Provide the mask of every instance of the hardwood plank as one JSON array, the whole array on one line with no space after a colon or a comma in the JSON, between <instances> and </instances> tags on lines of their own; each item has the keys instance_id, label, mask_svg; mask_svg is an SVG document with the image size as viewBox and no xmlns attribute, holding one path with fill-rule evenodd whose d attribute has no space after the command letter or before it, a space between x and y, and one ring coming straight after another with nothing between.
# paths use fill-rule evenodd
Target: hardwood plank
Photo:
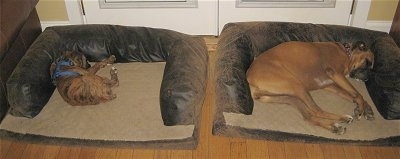
<instances>
[{"instance_id":1,"label":"hardwood plank","mask_svg":"<svg viewBox=\"0 0 400 159\"><path fill-rule=\"evenodd\" d=\"M400 157L400 146L396 148L399 155Z\"/></svg>"},{"instance_id":2,"label":"hardwood plank","mask_svg":"<svg viewBox=\"0 0 400 159\"><path fill-rule=\"evenodd\" d=\"M233 159L245 159L247 158L247 154L246 147L247 147L246 142L231 142L230 147L231 152L230 154L230 158Z\"/></svg>"},{"instance_id":3,"label":"hardwood plank","mask_svg":"<svg viewBox=\"0 0 400 159\"><path fill-rule=\"evenodd\" d=\"M319 144L305 144L305 146L308 158L313 159L324 159L323 151L322 150Z\"/></svg>"},{"instance_id":4,"label":"hardwood plank","mask_svg":"<svg viewBox=\"0 0 400 159\"><path fill-rule=\"evenodd\" d=\"M80 152L79 155L79 159L95 159L96 157L97 148L93 147L82 147Z\"/></svg>"},{"instance_id":5,"label":"hardwood plank","mask_svg":"<svg viewBox=\"0 0 400 159\"><path fill-rule=\"evenodd\" d=\"M22 142L13 142L10 147L5 158L8 159L17 159L21 158L22 154L25 150L27 146L27 144Z\"/></svg>"},{"instance_id":6,"label":"hardwood plank","mask_svg":"<svg viewBox=\"0 0 400 159\"><path fill-rule=\"evenodd\" d=\"M133 159L153 159L155 154L155 150L149 149L135 149L133 153Z\"/></svg>"},{"instance_id":7,"label":"hardwood plank","mask_svg":"<svg viewBox=\"0 0 400 159\"><path fill-rule=\"evenodd\" d=\"M0 139L0 159L5 159L5 157L12 143L11 141L7 140Z\"/></svg>"},{"instance_id":8,"label":"hardwood plank","mask_svg":"<svg viewBox=\"0 0 400 159\"><path fill-rule=\"evenodd\" d=\"M208 79L208 83L206 89L206 93L204 101L202 108L200 125L199 132L199 139L198 137L199 142L197 146L196 150L193 151L193 158L196 159L208 159L209 157L209 137L212 136L213 111L215 105L214 104L214 91L212 81L213 74L212 61L214 55L210 55L209 60L209 69L207 73Z\"/></svg>"},{"instance_id":9,"label":"hardwood plank","mask_svg":"<svg viewBox=\"0 0 400 159\"><path fill-rule=\"evenodd\" d=\"M133 158L133 154L134 150L132 149L117 149L116 158L117 159L129 159Z\"/></svg>"},{"instance_id":10,"label":"hardwood plank","mask_svg":"<svg viewBox=\"0 0 400 159\"><path fill-rule=\"evenodd\" d=\"M171 151L169 150L156 150L154 154L154 159L170 159L171 157Z\"/></svg>"},{"instance_id":11,"label":"hardwood plank","mask_svg":"<svg viewBox=\"0 0 400 159\"><path fill-rule=\"evenodd\" d=\"M98 148L96 152L96 154L95 159L114 159L116 158L117 150L112 148Z\"/></svg>"},{"instance_id":12,"label":"hardwood plank","mask_svg":"<svg viewBox=\"0 0 400 159\"><path fill-rule=\"evenodd\" d=\"M344 150L344 152L346 156L347 159L362 159L362 157L360 152L358 146L343 146Z\"/></svg>"},{"instance_id":13,"label":"hardwood plank","mask_svg":"<svg viewBox=\"0 0 400 159\"><path fill-rule=\"evenodd\" d=\"M47 145L44 152L43 157L43 159L56 159L60 151L61 147L62 146L52 145Z\"/></svg>"},{"instance_id":14,"label":"hardwood plank","mask_svg":"<svg viewBox=\"0 0 400 159\"><path fill-rule=\"evenodd\" d=\"M400 156L396 150L395 148L391 147L375 147L377 150L378 158L383 159L396 159L400 158Z\"/></svg>"},{"instance_id":15,"label":"hardwood plank","mask_svg":"<svg viewBox=\"0 0 400 159\"><path fill-rule=\"evenodd\" d=\"M269 152L269 158L272 159L283 159L287 158L285 156L285 147L283 142L272 141L268 141L267 143Z\"/></svg>"},{"instance_id":16,"label":"hardwood plank","mask_svg":"<svg viewBox=\"0 0 400 159\"><path fill-rule=\"evenodd\" d=\"M192 159L193 157L193 152L190 150L174 150L172 151L171 152L171 159Z\"/></svg>"},{"instance_id":17,"label":"hardwood plank","mask_svg":"<svg viewBox=\"0 0 400 159\"><path fill-rule=\"evenodd\" d=\"M377 151L374 147L366 146L361 146L363 147L359 147L359 150L363 159L379 159L378 156Z\"/></svg>"},{"instance_id":18,"label":"hardwood plank","mask_svg":"<svg viewBox=\"0 0 400 159\"><path fill-rule=\"evenodd\" d=\"M207 128L208 128L206 133L211 133L212 129L213 117L214 112L215 114L215 93L214 74L215 56L215 52L209 52L209 70L208 74L209 78L208 81L208 85L207 100L205 103L208 103L204 106L208 107L208 112L206 112L208 116L208 121L204 121L208 124ZM209 134L208 141L208 158L213 159L229 159L230 157L230 142L229 138L225 137L210 135Z\"/></svg>"},{"instance_id":19,"label":"hardwood plank","mask_svg":"<svg viewBox=\"0 0 400 159\"><path fill-rule=\"evenodd\" d=\"M305 145L304 143L286 142L284 142L285 152L285 157L288 159L296 158L297 159L307 159L308 157Z\"/></svg>"},{"instance_id":20,"label":"hardwood plank","mask_svg":"<svg viewBox=\"0 0 400 159\"><path fill-rule=\"evenodd\" d=\"M210 90L209 86L207 86L205 100L202 109L200 125L199 132L198 144L196 150L193 151L193 158L196 159L207 159L208 157L209 143L209 138L212 134L212 123L212 117L210 112L211 102L211 98L209 94Z\"/></svg>"},{"instance_id":21,"label":"hardwood plank","mask_svg":"<svg viewBox=\"0 0 400 159\"><path fill-rule=\"evenodd\" d=\"M209 158L212 159L229 159L231 151L230 150L230 142L228 138L224 137L214 136L210 136L209 143Z\"/></svg>"},{"instance_id":22,"label":"hardwood plank","mask_svg":"<svg viewBox=\"0 0 400 159\"><path fill-rule=\"evenodd\" d=\"M57 159L77 159L79 158L79 154L81 149L80 147L72 147L62 146L60 149L59 153L57 157Z\"/></svg>"},{"instance_id":23,"label":"hardwood plank","mask_svg":"<svg viewBox=\"0 0 400 159\"><path fill-rule=\"evenodd\" d=\"M246 143L247 148L246 149L247 155L247 159L268 159L269 157L269 152L267 142L266 142L262 140L247 140Z\"/></svg>"},{"instance_id":24,"label":"hardwood plank","mask_svg":"<svg viewBox=\"0 0 400 159\"><path fill-rule=\"evenodd\" d=\"M27 146L25 150L22 154L21 158L24 159L42 159L44 154L44 152L46 148L46 146L45 145L33 144L27 144Z\"/></svg>"},{"instance_id":25,"label":"hardwood plank","mask_svg":"<svg viewBox=\"0 0 400 159\"><path fill-rule=\"evenodd\" d=\"M193 150L192 154L192 158L195 159L207 159L208 157L209 143L209 139L208 139L211 134L211 124L212 122L210 118L209 107L205 105L209 104L209 96L208 98L206 94L204 105L202 109L200 125L199 136L198 140L198 144L195 150Z\"/></svg>"},{"instance_id":26,"label":"hardwood plank","mask_svg":"<svg viewBox=\"0 0 400 159\"><path fill-rule=\"evenodd\" d=\"M324 144L321 144L320 146L323 152L324 156L325 159L345 159L346 157L344 152L343 147L342 145Z\"/></svg>"}]
</instances>

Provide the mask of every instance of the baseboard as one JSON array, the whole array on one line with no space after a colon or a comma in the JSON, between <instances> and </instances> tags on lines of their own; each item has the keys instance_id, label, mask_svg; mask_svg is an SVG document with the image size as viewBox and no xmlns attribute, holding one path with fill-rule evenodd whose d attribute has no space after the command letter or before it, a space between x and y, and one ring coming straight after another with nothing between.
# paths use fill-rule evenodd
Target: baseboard
<instances>
[{"instance_id":1,"label":"baseboard","mask_svg":"<svg viewBox=\"0 0 400 159\"><path fill-rule=\"evenodd\" d=\"M68 21L41 21L42 30L43 30L47 27L52 26L69 25L70 25L70 22Z\"/></svg>"},{"instance_id":2,"label":"baseboard","mask_svg":"<svg viewBox=\"0 0 400 159\"><path fill-rule=\"evenodd\" d=\"M367 21L365 27L367 29L380 31L389 33L392 23L392 21Z\"/></svg>"}]
</instances>

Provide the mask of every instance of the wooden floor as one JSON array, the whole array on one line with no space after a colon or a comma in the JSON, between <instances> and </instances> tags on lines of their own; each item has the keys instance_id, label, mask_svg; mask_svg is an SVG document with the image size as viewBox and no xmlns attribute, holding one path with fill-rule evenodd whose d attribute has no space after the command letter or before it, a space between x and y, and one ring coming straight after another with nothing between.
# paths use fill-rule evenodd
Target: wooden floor
<instances>
[{"instance_id":1,"label":"wooden floor","mask_svg":"<svg viewBox=\"0 0 400 159\"><path fill-rule=\"evenodd\" d=\"M400 147L378 147L356 146L325 144L310 144L287 142L264 141L252 140L214 136L211 134L212 124L212 117L215 97L212 89L214 84L209 82L206 99L203 107L199 143L197 149L193 150L165 150L143 149L129 149L85 147L72 147L52 145L31 144L27 143L4 140L0 140L0 158L3 159L93 159L152 159L173 159L177 158L186 159L253 159L400 159ZM206 37L210 50L210 72L212 72L214 67L216 39L211 37Z\"/></svg>"}]
</instances>

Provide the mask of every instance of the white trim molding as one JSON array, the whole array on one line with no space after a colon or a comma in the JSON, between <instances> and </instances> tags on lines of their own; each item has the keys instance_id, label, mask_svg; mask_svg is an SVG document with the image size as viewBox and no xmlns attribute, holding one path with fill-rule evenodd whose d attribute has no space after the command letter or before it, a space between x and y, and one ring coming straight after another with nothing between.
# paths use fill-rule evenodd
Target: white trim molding
<instances>
[{"instance_id":1,"label":"white trim molding","mask_svg":"<svg viewBox=\"0 0 400 159\"><path fill-rule=\"evenodd\" d=\"M99 0L99 2L100 8L105 9L116 9L135 8L197 8L198 6L198 0Z\"/></svg>"},{"instance_id":2,"label":"white trim molding","mask_svg":"<svg viewBox=\"0 0 400 159\"><path fill-rule=\"evenodd\" d=\"M334 8L336 3L336 0L279 0L281 1L273 0L236 0L236 7L239 8Z\"/></svg>"},{"instance_id":3,"label":"white trim molding","mask_svg":"<svg viewBox=\"0 0 400 159\"><path fill-rule=\"evenodd\" d=\"M392 23L392 21L367 21L366 24L365 29L367 29L379 31L385 32L389 33Z\"/></svg>"},{"instance_id":4,"label":"white trim molding","mask_svg":"<svg viewBox=\"0 0 400 159\"><path fill-rule=\"evenodd\" d=\"M366 26L367 20L371 4L371 0L354 0L353 7L353 9L350 21L348 25L351 26L363 28L367 27Z\"/></svg>"},{"instance_id":5,"label":"white trim molding","mask_svg":"<svg viewBox=\"0 0 400 159\"><path fill-rule=\"evenodd\" d=\"M85 24L85 18L83 14L82 6L82 1L80 0L65 0L65 3L69 20L70 24Z\"/></svg>"},{"instance_id":6,"label":"white trim molding","mask_svg":"<svg viewBox=\"0 0 400 159\"><path fill-rule=\"evenodd\" d=\"M41 24L42 30L46 30L44 29L51 26L57 26L66 25L70 25L70 22L68 21L42 21L40 22Z\"/></svg>"}]
</instances>

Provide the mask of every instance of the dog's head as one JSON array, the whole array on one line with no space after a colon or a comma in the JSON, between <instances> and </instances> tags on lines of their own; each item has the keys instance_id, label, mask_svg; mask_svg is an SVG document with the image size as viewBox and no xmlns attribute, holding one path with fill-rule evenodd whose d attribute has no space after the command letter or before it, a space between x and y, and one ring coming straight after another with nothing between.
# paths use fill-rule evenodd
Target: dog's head
<instances>
[{"instance_id":1,"label":"dog's head","mask_svg":"<svg viewBox=\"0 0 400 159\"><path fill-rule=\"evenodd\" d=\"M61 57L58 60L57 58L57 62L65 61L69 61L71 62L71 66L78 67L80 67L86 69L90 67L90 65L87 60L83 53L75 51L67 51L63 52Z\"/></svg>"},{"instance_id":2,"label":"dog's head","mask_svg":"<svg viewBox=\"0 0 400 159\"><path fill-rule=\"evenodd\" d=\"M66 75L74 75L78 73L76 73L69 71L68 72L68 67L78 67L86 69L90 67L90 65L87 60L85 56L82 53L74 51L65 51L67 52L63 52L60 57L55 60L51 65L50 70L50 74L54 82L55 79L61 76Z\"/></svg>"},{"instance_id":3,"label":"dog's head","mask_svg":"<svg viewBox=\"0 0 400 159\"><path fill-rule=\"evenodd\" d=\"M351 47L349 55L350 55L349 72L349 77L352 78L363 81L367 81L370 71L373 67L374 63L374 55L366 45L365 43L361 41L356 41Z\"/></svg>"}]
</instances>

